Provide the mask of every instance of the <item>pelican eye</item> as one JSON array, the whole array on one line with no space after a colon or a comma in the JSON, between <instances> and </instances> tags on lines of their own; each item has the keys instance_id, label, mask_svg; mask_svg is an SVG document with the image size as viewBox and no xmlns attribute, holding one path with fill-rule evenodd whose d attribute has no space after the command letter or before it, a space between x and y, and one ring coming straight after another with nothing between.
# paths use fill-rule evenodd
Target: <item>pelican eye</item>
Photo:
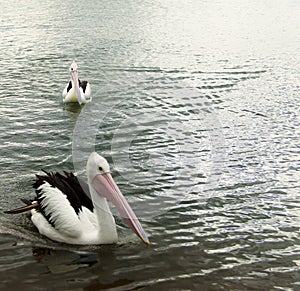
<instances>
[{"instance_id":1,"label":"pelican eye","mask_svg":"<svg viewBox=\"0 0 300 291\"><path fill-rule=\"evenodd\" d=\"M103 173L104 171L102 167L100 166L99 165L98 169L100 173Z\"/></svg>"}]
</instances>

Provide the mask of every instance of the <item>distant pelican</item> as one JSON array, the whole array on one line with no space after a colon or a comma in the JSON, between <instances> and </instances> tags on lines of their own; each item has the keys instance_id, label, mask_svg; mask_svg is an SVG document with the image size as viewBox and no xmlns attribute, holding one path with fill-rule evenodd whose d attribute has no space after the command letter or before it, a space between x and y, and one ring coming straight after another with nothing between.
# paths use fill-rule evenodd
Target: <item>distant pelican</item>
<instances>
[{"instance_id":1,"label":"distant pelican","mask_svg":"<svg viewBox=\"0 0 300 291\"><path fill-rule=\"evenodd\" d=\"M62 94L64 103L73 102L77 102L80 104L85 103L87 102L87 98L90 97L91 93L91 89L90 84L86 81L80 81L78 78L78 67L77 65L74 61L69 68L71 79L64 89Z\"/></svg>"},{"instance_id":2,"label":"distant pelican","mask_svg":"<svg viewBox=\"0 0 300 291\"><path fill-rule=\"evenodd\" d=\"M85 245L96 244L109 244L116 243L118 238L115 221L108 204L107 200L114 204L121 215L126 222L148 247L150 243L139 221L123 195L114 181L110 173L110 168L105 158L94 152L89 157L87 163L87 169L88 183L83 182L71 173L64 172L64 175L57 173L46 173L46 175L37 175L36 180L33 185L36 193L36 198L32 201L22 199L26 206L12 210L6 211L6 213L20 213L31 209L31 220L41 234L55 241L71 244Z\"/></svg>"}]
</instances>

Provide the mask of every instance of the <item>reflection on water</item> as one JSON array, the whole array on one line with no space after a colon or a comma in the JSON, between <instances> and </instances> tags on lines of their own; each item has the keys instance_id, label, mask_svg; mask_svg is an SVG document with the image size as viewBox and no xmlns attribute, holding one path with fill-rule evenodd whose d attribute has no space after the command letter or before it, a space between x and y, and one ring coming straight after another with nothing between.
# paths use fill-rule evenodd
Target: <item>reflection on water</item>
<instances>
[{"instance_id":1,"label":"reflection on water","mask_svg":"<svg viewBox=\"0 0 300 291\"><path fill-rule=\"evenodd\" d=\"M76 118L80 113L82 109L82 106L78 104L74 103L66 103L68 104L64 104L64 110L66 110L69 114L70 118L74 117L75 122L76 122Z\"/></svg>"},{"instance_id":2,"label":"reflection on water","mask_svg":"<svg viewBox=\"0 0 300 291\"><path fill-rule=\"evenodd\" d=\"M31 184L35 176L42 168L51 171L74 170L84 177L86 157L94 148L108 159L116 181L138 215L151 241L151 247L146 249L117 216L120 243L110 246L69 246L51 241L41 236L33 226L28 215L0 215L0 288L7 290L18 289L39 290L46 288L60 290L190 289L195 290L243 289L266 290L275 289L296 290L299 285L299 167L298 68L296 60L298 50L299 2L291 0L269 4L264 1L189 1L184 4L167 1L108 1L79 3L66 1L58 6L50 1L37 5L32 1L17 3L2 3L0 21L0 75L2 80L0 114L1 162L0 211L20 205L19 198L33 198ZM68 79L67 70L73 59L79 63L81 73L90 81L93 91L93 102L82 106L62 103L61 93Z\"/></svg>"},{"instance_id":3,"label":"reflection on water","mask_svg":"<svg viewBox=\"0 0 300 291\"><path fill-rule=\"evenodd\" d=\"M69 253L65 251L59 250L53 250L45 248L33 248L33 255L35 258L37 263L47 266L47 267L52 274L60 274L69 272L85 267L90 267L98 262L98 257L94 254L83 254Z\"/></svg>"}]
</instances>

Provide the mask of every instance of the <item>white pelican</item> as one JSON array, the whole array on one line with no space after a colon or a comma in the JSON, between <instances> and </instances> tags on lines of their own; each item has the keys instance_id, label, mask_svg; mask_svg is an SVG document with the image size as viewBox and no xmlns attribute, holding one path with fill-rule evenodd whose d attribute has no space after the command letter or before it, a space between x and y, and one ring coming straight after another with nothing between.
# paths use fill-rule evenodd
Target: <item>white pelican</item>
<instances>
[{"instance_id":1,"label":"white pelican","mask_svg":"<svg viewBox=\"0 0 300 291\"><path fill-rule=\"evenodd\" d=\"M90 84L86 81L80 81L78 78L78 67L77 65L74 61L69 68L71 79L64 89L62 94L64 103L73 102L77 102L80 104L85 103L87 102L87 98L90 97L91 93L91 89Z\"/></svg>"},{"instance_id":2,"label":"white pelican","mask_svg":"<svg viewBox=\"0 0 300 291\"><path fill-rule=\"evenodd\" d=\"M87 169L88 183L83 182L71 173L64 172L64 175L57 173L46 173L46 175L36 175L36 179L33 185L37 197L32 201L22 199L26 206L12 210L6 211L6 213L20 213L31 209L31 220L41 234L55 241L71 244L85 245L96 244L109 244L116 243L118 238L115 221L108 204L107 200L114 204L123 218L144 243L150 246L150 243L139 221L123 195L114 181L110 173L110 168L105 158L94 152L90 154L87 163Z\"/></svg>"}]
</instances>

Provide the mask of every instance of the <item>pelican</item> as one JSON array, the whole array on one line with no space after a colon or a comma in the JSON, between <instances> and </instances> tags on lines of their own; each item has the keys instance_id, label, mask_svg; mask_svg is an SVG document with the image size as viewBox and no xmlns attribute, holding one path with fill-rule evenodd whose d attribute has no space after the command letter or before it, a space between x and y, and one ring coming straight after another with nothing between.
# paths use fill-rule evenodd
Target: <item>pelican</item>
<instances>
[{"instance_id":1,"label":"pelican","mask_svg":"<svg viewBox=\"0 0 300 291\"><path fill-rule=\"evenodd\" d=\"M87 98L90 97L91 93L91 89L90 84L86 81L80 81L78 78L78 67L77 65L74 61L69 68L71 79L64 89L62 94L64 103L73 102L77 102L80 104L85 103L87 102Z\"/></svg>"},{"instance_id":2,"label":"pelican","mask_svg":"<svg viewBox=\"0 0 300 291\"><path fill-rule=\"evenodd\" d=\"M109 165L105 158L94 152L89 155L86 168L87 170L88 183L84 182L73 174L68 172L61 173L49 173L45 171L45 175L36 175L36 179L32 186L35 188L36 195L35 199L31 201L22 199L26 206L4 212L6 213L20 213L29 210L31 211L31 220L41 234L55 241L70 244L82 245L107 244L112 244L117 242L118 238L115 221L108 204L108 200L116 207L120 214L130 227L144 243L150 246L150 242L137 217L114 181L111 175Z\"/></svg>"}]
</instances>

